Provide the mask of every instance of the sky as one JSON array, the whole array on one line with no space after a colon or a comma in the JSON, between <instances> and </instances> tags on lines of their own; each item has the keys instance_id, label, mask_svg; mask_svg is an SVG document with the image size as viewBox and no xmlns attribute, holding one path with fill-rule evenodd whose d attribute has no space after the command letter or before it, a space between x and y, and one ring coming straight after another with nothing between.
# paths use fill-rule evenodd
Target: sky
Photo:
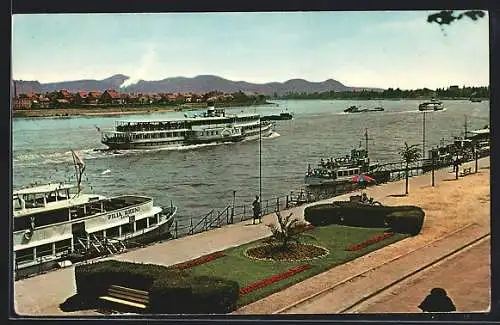
<instances>
[{"instance_id":1,"label":"sky","mask_svg":"<svg viewBox=\"0 0 500 325\"><path fill-rule=\"evenodd\" d=\"M489 25L487 16L477 21L463 19L441 29L439 25L427 23L427 15L435 11L359 11L355 12L182 13L134 14L46 14L14 15L12 33L12 75L15 80L37 80L42 83L86 79L103 79L119 73L129 76L128 84L143 80L160 80L169 77L207 75L217 75L230 80L259 83L280 82L296 78L317 82L333 78L347 86L412 89L427 87L433 89L452 85L489 86Z\"/></svg>"}]
</instances>

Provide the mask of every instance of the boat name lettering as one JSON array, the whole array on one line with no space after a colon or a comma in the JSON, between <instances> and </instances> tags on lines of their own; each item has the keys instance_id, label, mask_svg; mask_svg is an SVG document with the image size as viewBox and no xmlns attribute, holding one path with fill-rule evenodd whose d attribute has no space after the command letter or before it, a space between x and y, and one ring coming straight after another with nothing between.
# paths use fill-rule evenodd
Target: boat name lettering
<instances>
[{"instance_id":1,"label":"boat name lettering","mask_svg":"<svg viewBox=\"0 0 500 325\"><path fill-rule=\"evenodd\" d=\"M140 209L139 207L135 207L123 211L119 211L108 215L108 220L120 218L124 218L128 217L133 214L140 211Z\"/></svg>"}]
</instances>

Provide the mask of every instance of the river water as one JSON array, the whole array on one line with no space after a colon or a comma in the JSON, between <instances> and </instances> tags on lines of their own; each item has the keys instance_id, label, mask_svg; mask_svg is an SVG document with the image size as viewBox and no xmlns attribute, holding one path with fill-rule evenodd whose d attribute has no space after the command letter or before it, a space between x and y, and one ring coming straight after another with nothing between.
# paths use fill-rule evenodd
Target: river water
<instances>
[{"instance_id":1,"label":"river water","mask_svg":"<svg viewBox=\"0 0 500 325\"><path fill-rule=\"evenodd\" d=\"M111 196L121 194L138 194L154 197L156 204L167 205L172 201L179 207L178 213L181 218L198 217L214 208L221 209L233 202L233 191L236 191L235 205L249 205L255 195L259 193L259 141L250 141L231 144L211 145L172 150L123 151L119 154L95 151L106 147L100 143L100 134L97 129L112 129L116 120L143 120L182 117L183 113L171 112L109 117L86 117L13 119L13 188L36 182L61 181L74 182L71 149L79 152L86 163L86 173L83 179L85 191ZM279 105L226 109L227 113L237 113L243 110L264 114L278 114L285 109L294 113L295 119L286 121L276 121L275 135L262 141L262 199L286 195L303 187L303 180L308 164L315 165L323 158L348 154L352 148L364 145L364 131L368 128L370 158L374 161L386 162L399 160L399 151L405 141L411 144L422 144L423 115L418 109L419 100L362 101L320 100L273 101ZM437 112L427 112L425 116L427 149L438 144L443 137L450 142L452 137L463 135L465 118L467 114L468 130L481 128L489 124L489 101L474 103L464 100L444 101L446 110ZM386 111L354 114L347 114L342 111L352 105L356 105L362 108L384 107Z\"/></svg>"}]
</instances>

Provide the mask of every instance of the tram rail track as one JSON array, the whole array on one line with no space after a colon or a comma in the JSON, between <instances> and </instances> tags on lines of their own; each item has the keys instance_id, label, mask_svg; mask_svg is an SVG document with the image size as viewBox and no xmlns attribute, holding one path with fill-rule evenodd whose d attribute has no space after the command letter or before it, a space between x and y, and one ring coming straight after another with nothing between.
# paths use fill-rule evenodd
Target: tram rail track
<instances>
[{"instance_id":1,"label":"tram rail track","mask_svg":"<svg viewBox=\"0 0 500 325\"><path fill-rule=\"evenodd\" d=\"M396 256L378 265L353 275L310 295L288 305L273 312L273 314L290 313L297 313L306 309L314 303L326 298L331 294L337 291L345 290L350 284L354 284L358 281L362 281L374 273L397 263L401 263L415 254L421 254L427 249L434 249L439 248L438 243L455 238L459 238L460 234L471 230L477 224L469 224L450 233L445 236L432 241L420 247ZM366 291L355 299L351 299L348 303L344 302L342 306L336 307L332 307L331 313L345 313L351 311L364 302L417 274L431 268L435 265L464 251L490 236L490 232L484 233L485 232L474 236L470 239L447 252L420 265L410 272L404 274L376 289Z\"/></svg>"}]
</instances>

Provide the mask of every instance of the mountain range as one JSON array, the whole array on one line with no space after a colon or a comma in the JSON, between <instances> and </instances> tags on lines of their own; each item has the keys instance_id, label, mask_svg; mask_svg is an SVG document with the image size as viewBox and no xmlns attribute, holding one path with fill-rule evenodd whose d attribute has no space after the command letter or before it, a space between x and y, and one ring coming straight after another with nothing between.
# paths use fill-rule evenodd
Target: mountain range
<instances>
[{"instance_id":1,"label":"mountain range","mask_svg":"<svg viewBox=\"0 0 500 325\"><path fill-rule=\"evenodd\" d=\"M289 93L310 93L332 91L351 91L364 89L368 90L383 91L379 88L349 87L336 80L330 79L320 82L312 82L302 79L293 79L283 82L273 82L261 84L245 82L246 81L232 81L218 76L210 75L202 75L191 78L183 77L172 77L154 81L150 81L140 80L136 83L120 87L131 78L122 74L117 74L108 78L100 80L85 80L65 81L49 83L41 83L38 81L31 81L15 80L17 94L31 92L40 93L56 91L62 89L66 89L71 92L96 90L103 91L107 89L115 89L121 92L132 93L171 93L184 92L205 93L211 91L221 91L227 93L232 93L240 91L247 92L255 92L260 94L273 95L283 95Z\"/></svg>"}]
</instances>

